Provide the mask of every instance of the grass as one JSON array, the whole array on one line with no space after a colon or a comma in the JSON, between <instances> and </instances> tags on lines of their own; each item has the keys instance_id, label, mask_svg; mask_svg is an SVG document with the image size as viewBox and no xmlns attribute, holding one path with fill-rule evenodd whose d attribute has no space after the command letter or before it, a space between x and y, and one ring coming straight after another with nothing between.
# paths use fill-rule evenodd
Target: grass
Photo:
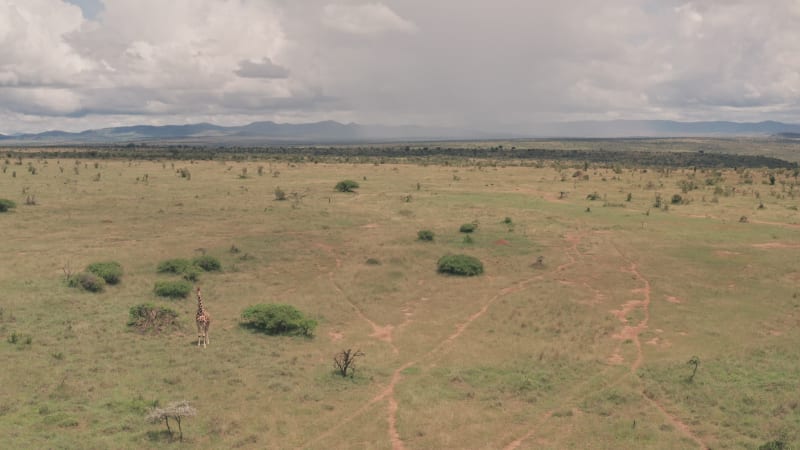
<instances>
[{"instance_id":1,"label":"grass","mask_svg":"<svg viewBox=\"0 0 800 450\"><path fill-rule=\"evenodd\" d=\"M529 434L519 448L697 448L680 424L711 448L753 448L777 438L800 445L800 407L796 406L800 267L796 259L800 200L790 177L779 176L775 186L764 185L768 171L749 170L750 185L734 170L722 169L723 184L738 191L711 203L714 187L701 182L712 175L679 168L670 172L588 167L589 181L570 177L584 166L492 167L385 164L326 164L270 162L280 176L239 178L245 167L252 174L264 161L175 163L190 168L191 179L181 178L169 161L102 161L100 181L93 181L96 170L71 170L76 161L23 158L37 167L37 173L0 174L0 192L20 204L23 186L37 196L37 208L19 208L1 218L6 239L0 253L0 356L5 364L0 379L8 394L0 397L0 434L12 448L149 448L170 445L161 425L148 425L143 417L151 406L188 399L199 413L183 423L184 441L196 448L390 448L388 398L397 402L396 429L406 448L501 448ZM204 304L212 317L209 348L197 349L194 328L195 302L160 299L152 293L155 282L180 278L154 270L160 262L180 256L189 262L206 254L218 256L223 271L199 276ZM266 302L292 305L319 323L312 338L267 336L238 326L245 307ZM125 267L123 282L91 296L66 286L63 271L110 259ZM161 334L140 334L127 328L130 307L144 303L175 310L177 327ZM435 263L442 255L465 252L480 258L487 273L473 278L440 277ZM365 352L353 379L335 376L332 357L346 347ZM691 203L648 212L656 190L668 199L693 174L701 188L680 194ZM624 324L614 313L629 301L644 301L643 280L632 275L632 264L650 285L649 306L630 310ZM340 180L369 178L356 195L336 195L331 188ZM276 187L306 194L298 203L273 201ZM464 250L459 225L478 221L473 243ZM414 240L418 229L432 230L437 239L423 243ZM693 383L686 361L695 354L701 361ZM585 200L594 191L624 209ZM632 336L619 337L624 326L648 325ZM632 371L639 342L642 364ZM530 267L539 254L544 257L544 267Z\"/></svg>"}]
</instances>

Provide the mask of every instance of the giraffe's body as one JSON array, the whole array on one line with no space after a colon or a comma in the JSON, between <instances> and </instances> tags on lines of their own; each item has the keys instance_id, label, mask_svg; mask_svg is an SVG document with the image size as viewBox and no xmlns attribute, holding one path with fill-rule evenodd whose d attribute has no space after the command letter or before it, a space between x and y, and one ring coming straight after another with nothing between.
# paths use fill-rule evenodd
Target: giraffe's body
<instances>
[{"instance_id":1,"label":"giraffe's body","mask_svg":"<svg viewBox=\"0 0 800 450\"><path fill-rule=\"evenodd\" d=\"M209 342L208 331L210 326L211 320L210 316L203 306L200 290L199 286L197 289L197 298L198 306L196 316L196 323L198 331L198 347L202 344L205 349Z\"/></svg>"}]
</instances>

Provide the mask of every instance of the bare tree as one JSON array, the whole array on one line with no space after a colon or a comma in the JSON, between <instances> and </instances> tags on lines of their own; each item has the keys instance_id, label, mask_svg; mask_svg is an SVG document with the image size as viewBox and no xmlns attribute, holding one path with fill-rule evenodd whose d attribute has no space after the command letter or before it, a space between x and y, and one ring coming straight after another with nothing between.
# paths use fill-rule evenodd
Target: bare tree
<instances>
[{"instance_id":1,"label":"bare tree","mask_svg":"<svg viewBox=\"0 0 800 450\"><path fill-rule=\"evenodd\" d=\"M347 349L342 351L335 355L334 360L334 366L342 377L346 377L350 372L351 378L354 374L355 368L355 359L358 357L365 356L365 354L359 350L353 352L352 349Z\"/></svg>"},{"instance_id":2,"label":"bare tree","mask_svg":"<svg viewBox=\"0 0 800 450\"><path fill-rule=\"evenodd\" d=\"M159 423L163 421L165 424L168 432L172 437L173 433L169 424L169 419L173 419L178 424L179 432L179 439L181 442L183 438L181 422L183 418L196 416L197 410L190 405L188 401L184 400L182 401L174 402L168 405L164 408L160 408L156 407L147 413L146 420L151 423Z\"/></svg>"}]
</instances>

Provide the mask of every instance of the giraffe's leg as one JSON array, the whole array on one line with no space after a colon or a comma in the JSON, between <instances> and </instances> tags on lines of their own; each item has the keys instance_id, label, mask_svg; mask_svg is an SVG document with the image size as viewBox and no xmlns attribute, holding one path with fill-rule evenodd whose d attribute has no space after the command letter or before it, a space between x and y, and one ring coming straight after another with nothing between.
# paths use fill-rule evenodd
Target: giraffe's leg
<instances>
[{"instance_id":1,"label":"giraffe's leg","mask_svg":"<svg viewBox=\"0 0 800 450\"><path fill-rule=\"evenodd\" d=\"M206 328L205 333L205 343L208 344L210 343L209 336L210 323L209 323Z\"/></svg>"},{"instance_id":2,"label":"giraffe's leg","mask_svg":"<svg viewBox=\"0 0 800 450\"><path fill-rule=\"evenodd\" d=\"M201 340L203 339L202 328L200 323L197 323L198 336L198 340L197 344L198 348L201 344Z\"/></svg>"}]
</instances>

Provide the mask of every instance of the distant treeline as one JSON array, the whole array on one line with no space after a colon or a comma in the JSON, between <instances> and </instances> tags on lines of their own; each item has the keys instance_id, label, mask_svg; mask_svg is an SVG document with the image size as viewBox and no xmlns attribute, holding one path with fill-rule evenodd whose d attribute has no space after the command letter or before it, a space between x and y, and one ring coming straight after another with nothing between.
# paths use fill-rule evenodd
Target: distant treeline
<instances>
[{"instance_id":1,"label":"distant treeline","mask_svg":"<svg viewBox=\"0 0 800 450\"><path fill-rule=\"evenodd\" d=\"M344 162L376 162L388 159L414 163L448 163L466 159L488 160L511 164L516 161L524 164L528 161L570 161L632 166L659 167L740 167L795 168L797 164L773 157L724 153L719 152L651 151L522 149L497 147L458 148L425 146L352 146L330 147L213 147L177 145L171 146L130 145L122 146L80 147L6 148L7 157L29 157L34 154L39 157L52 158L170 159L177 160L225 160L274 159L295 161Z\"/></svg>"}]
</instances>

